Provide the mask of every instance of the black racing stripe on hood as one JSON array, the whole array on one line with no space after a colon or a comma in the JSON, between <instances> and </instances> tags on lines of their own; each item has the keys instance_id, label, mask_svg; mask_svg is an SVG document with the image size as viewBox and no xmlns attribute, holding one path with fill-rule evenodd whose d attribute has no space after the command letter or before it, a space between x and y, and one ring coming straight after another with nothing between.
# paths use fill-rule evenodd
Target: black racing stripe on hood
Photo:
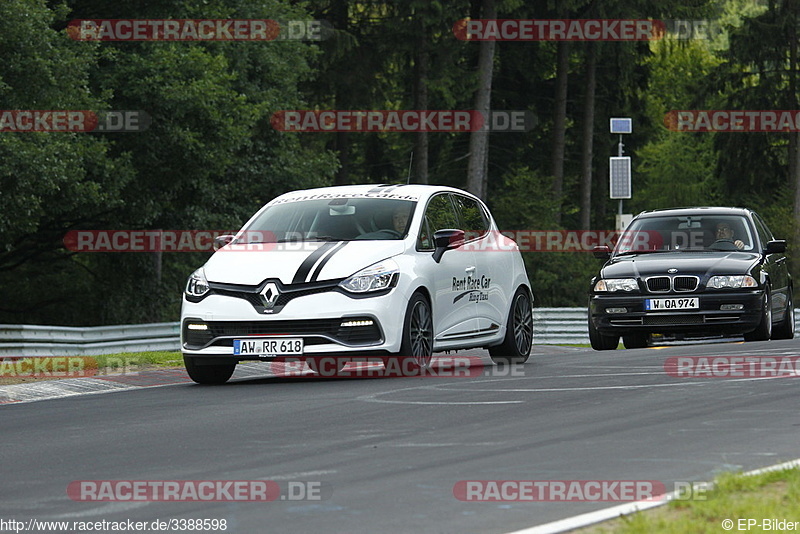
<instances>
[{"instance_id":1,"label":"black racing stripe on hood","mask_svg":"<svg viewBox=\"0 0 800 534\"><path fill-rule=\"evenodd\" d=\"M330 242L326 242L321 246L310 254L301 264L293 277L292 284L301 283L305 282L306 278L317 261L326 253L333 248L337 246L338 243Z\"/></svg>"},{"instance_id":2,"label":"black racing stripe on hood","mask_svg":"<svg viewBox=\"0 0 800 534\"><path fill-rule=\"evenodd\" d=\"M314 270L310 280L311 283L317 281L320 272L330 259L334 255L347 245L348 242L339 242L334 249L322 259Z\"/></svg>"}]
</instances>

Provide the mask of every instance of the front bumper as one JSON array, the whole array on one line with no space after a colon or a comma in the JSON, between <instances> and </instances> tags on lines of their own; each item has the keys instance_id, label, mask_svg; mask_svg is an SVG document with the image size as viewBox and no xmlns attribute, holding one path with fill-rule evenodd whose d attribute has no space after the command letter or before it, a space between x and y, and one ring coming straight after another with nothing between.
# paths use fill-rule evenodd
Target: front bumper
<instances>
[{"instance_id":1,"label":"front bumper","mask_svg":"<svg viewBox=\"0 0 800 534\"><path fill-rule=\"evenodd\" d=\"M641 333L691 333L701 335L728 334L739 334L755 330L761 321L764 299L763 289L750 291L710 292L695 293L618 295L590 294L589 311L592 322L600 333L608 335L621 335ZM645 298L694 297L699 298L699 310L652 311L645 311ZM742 310L721 310L721 305L742 304ZM626 313L607 313L608 308L626 308Z\"/></svg>"},{"instance_id":2,"label":"front bumper","mask_svg":"<svg viewBox=\"0 0 800 534\"><path fill-rule=\"evenodd\" d=\"M191 302L184 297L181 318L181 350L186 355L218 358L222 356L241 361L249 359L265 359L258 356L233 355L233 340L269 336L304 338L304 355L345 354L349 355L378 354L400 351L403 314L397 312L406 308L402 293L393 290L387 293L367 298L352 298L336 290L299 296L286 303L278 313L264 314L247 299L215 294L206 297L199 302ZM205 330L189 329L188 324L205 326Z\"/></svg>"}]
</instances>

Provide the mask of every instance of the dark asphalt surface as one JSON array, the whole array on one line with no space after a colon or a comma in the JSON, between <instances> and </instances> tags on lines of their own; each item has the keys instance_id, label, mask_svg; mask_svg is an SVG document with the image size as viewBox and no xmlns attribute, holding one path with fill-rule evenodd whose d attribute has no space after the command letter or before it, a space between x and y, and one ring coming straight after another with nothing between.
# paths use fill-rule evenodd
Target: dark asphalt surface
<instances>
[{"instance_id":1,"label":"dark asphalt surface","mask_svg":"<svg viewBox=\"0 0 800 534\"><path fill-rule=\"evenodd\" d=\"M453 497L453 485L460 480L659 480L671 491L674 481L708 481L721 471L753 469L800 457L800 416L797 409L800 381L793 379L673 378L664 373L664 360L675 355L800 356L800 340L753 343L729 343L601 352L578 348L538 346L519 376L497 376L485 351L465 353L480 356L486 366L474 377L329 379L267 378L236 380L219 388L189 384L0 406L0 455L1 461L0 518L83 521L189 518L227 520L227 532L321 533L504 533L607 507L619 503L509 502L462 502ZM74 502L66 495L69 482L80 480L217 480L222 479L321 483L323 500L255 503Z\"/></svg>"}]
</instances>

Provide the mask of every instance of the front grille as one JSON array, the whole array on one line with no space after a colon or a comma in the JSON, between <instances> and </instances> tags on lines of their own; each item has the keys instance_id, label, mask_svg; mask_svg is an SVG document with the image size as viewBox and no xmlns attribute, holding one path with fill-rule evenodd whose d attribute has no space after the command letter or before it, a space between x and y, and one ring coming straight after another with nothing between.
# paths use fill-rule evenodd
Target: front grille
<instances>
[{"instance_id":1,"label":"front grille","mask_svg":"<svg viewBox=\"0 0 800 534\"><path fill-rule=\"evenodd\" d=\"M673 280L673 287L676 292L681 292L694 291L697 287L699 282L699 278L695 276L676 276Z\"/></svg>"},{"instance_id":2,"label":"front grille","mask_svg":"<svg viewBox=\"0 0 800 534\"><path fill-rule=\"evenodd\" d=\"M210 330L205 331L188 330L184 324L184 340L188 348L197 350L210 344L214 346L232 346L232 338L262 335L279 335L303 337L308 345L335 342L351 346L362 346L378 344L383 340L380 328L376 320L370 317L348 317L347 320L359 321L372 320L372 324L367 326L358 326L342 327L343 318L328 319L296 320L232 321L205 321Z\"/></svg>"},{"instance_id":3,"label":"front grille","mask_svg":"<svg viewBox=\"0 0 800 534\"><path fill-rule=\"evenodd\" d=\"M701 315L665 315L661 316L644 316L644 325L677 325L700 324L704 323L704 317Z\"/></svg>"},{"instance_id":4,"label":"front grille","mask_svg":"<svg viewBox=\"0 0 800 534\"><path fill-rule=\"evenodd\" d=\"M214 294L246 300L255 308L258 313L278 314L284 306L293 299L310 295L334 291L342 279L326 281L285 285L278 280L266 280L257 286L251 286L211 282L209 285L210 289L206 296ZM267 309L261 295L262 289L270 282L274 282L279 292L279 296L272 308Z\"/></svg>"},{"instance_id":5,"label":"front grille","mask_svg":"<svg viewBox=\"0 0 800 534\"><path fill-rule=\"evenodd\" d=\"M650 278L646 281L649 292L668 292L670 289L670 278L666 276L659 276Z\"/></svg>"},{"instance_id":6,"label":"front grille","mask_svg":"<svg viewBox=\"0 0 800 534\"><path fill-rule=\"evenodd\" d=\"M666 293L672 290L676 292L691 292L697 289L699 281L699 277L695 276L677 276L673 277L665 276L656 276L647 279L646 284L649 292L654 293Z\"/></svg>"}]
</instances>

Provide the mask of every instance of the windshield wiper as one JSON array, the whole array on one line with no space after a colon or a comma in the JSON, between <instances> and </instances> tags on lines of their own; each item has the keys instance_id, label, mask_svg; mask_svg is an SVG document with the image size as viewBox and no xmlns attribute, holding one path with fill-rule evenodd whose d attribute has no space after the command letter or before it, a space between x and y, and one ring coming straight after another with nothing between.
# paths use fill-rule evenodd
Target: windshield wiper
<instances>
[{"instance_id":1,"label":"windshield wiper","mask_svg":"<svg viewBox=\"0 0 800 534\"><path fill-rule=\"evenodd\" d=\"M621 252L615 254L615 256L630 255L643 254L660 253L669 252L673 252L673 250L643 250L639 251L629 250Z\"/></svg>"}]
</instances>

